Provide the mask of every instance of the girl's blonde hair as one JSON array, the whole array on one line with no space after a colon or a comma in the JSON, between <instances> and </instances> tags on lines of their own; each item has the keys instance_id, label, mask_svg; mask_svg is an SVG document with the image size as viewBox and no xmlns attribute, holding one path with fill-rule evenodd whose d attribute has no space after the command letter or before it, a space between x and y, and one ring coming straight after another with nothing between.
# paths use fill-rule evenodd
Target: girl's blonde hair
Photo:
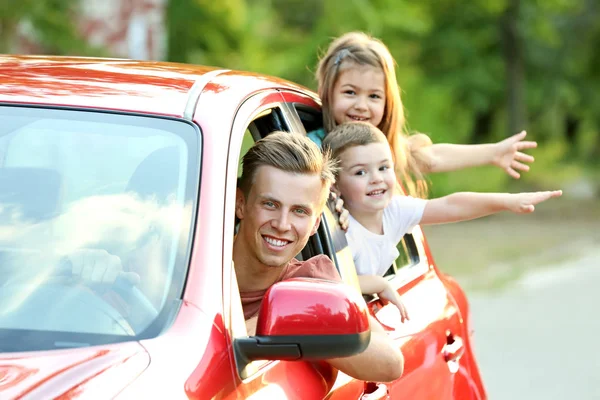
<instances>
[{"instance_id":1,"label":"girl's blonde hair","mask_svg":"<svg viewBox=\"0 0 600 400\"><path fill-rule=\"evenodd\" d=\"M318 93L322 101L325 132L331 132L337 125L334 117L332 104L334 87L341 71L353 64L368 65L382 70L385 82L385 106L382 119L378 127L385 135L394 155L397 177L409 193L423 197L427 195L427 184L420 166L427 166L428 161L424 155L417 151L432 144L428 136L423 134L408 136L405 129L405 117L395 72L395 62L388 48L379 40L361 32L350 32L334 40L319 62L316 74L318 82Z\"/></svg>"}]
</instances>

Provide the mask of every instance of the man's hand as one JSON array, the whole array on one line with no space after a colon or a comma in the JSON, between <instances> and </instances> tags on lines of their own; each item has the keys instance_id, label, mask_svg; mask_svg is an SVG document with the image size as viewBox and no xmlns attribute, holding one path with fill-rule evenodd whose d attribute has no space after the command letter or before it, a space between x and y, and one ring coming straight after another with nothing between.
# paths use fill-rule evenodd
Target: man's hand
<instances>
[{"instance_id":1,"label":"man's hand","mask_svg":"<svg viewBox=\"0 0 600 400\"><path fill-rule=\"evenodd\" d=\"M401 300L400 296L396 290L386 281L386 287L384 291L378 293L379 298L392 303L399 309L401 317L401 321L402 323L410 319L407 311L406 307Z\"/></svg>"},{"instance_id":2,"label":"man's hand","mask_svg":"<svg viewBox=\"0 0 600 400\"><path fill-rule=\"evenodd\" d=\"M520 175L516 170L529 171L529 166L523 163L533 163L535 158L520 151L537 147L536 141L523 141L526 135L525 130L493 145L495 149L492 163L505 171L509 175L515 179L519 179Z\"/></svg>"},{"instance_id":3,"label":"man's hand","mask_svg":"<svg viewBox=\"0 0 600 400\"><path fill-rule=\"evenodd\" d=\"M507 206L509 211L516 213L532 213L535 209L535 205L552 198L559 197L562 195L562 190L558 190L556 191L546 191L540 192L522 193L512 194Z\"/></svg>"},{"instance_id":4,"label":"man's hand","mask_svg":"<svg viewBox=\"0 0 600 400\"><path fill-rule=\"evenodd\" d=\"M391 340L387 333L374 317L369 316L369 320L371 329L371 337L369 345L365 351L357 355L343 358L332 359L328 360L330 365L348 375L360 380L378 382L391 382L401 377L404 367L404 357L398 344Z\"/></svg>"},{"instance_id":5,"label":"man's hand","mask_svg":"<svg viewBox=\"0 0 600 400\"><path fill-rule=\"evenodd\" d=\"M109 285L114 284L118 276L122 273L123 269L120 258L107 252L106 250L96 249L79 249L64 257L71 265L73 276L77 276L82 280L84 284L98 284Z\"/></svg>"}]
</instances>

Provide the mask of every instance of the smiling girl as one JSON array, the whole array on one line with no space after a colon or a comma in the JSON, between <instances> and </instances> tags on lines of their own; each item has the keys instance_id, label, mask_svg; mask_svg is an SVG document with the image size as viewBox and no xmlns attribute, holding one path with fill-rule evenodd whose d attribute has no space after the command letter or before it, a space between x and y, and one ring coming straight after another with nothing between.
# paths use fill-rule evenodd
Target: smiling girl
<instances>
[{"instance_id":1,"label":"smiling girl","mask_svg":"<svg viewBox=\"0 0 600 400\"><path fill-rule=\"evenodd\" d=\"M473 145L433 144L426 134L408 135L405 128L405 118L395 71L395 62L387 47L379 40L360 32L351 32L334 40L320 61L317 69L318 93L322 101L324 129L311 132L307 136L320 145L327 132L332 131L336 126L347 122L362 121L377 127L385 134L393 154L398 178L410 193L424 196L427 192L423 173L451 171L469 167L491 164L501 168L512 177L517 179L521 176L516 170L529 171L529 166L524 162L533 162L534 158L520 151L537 147L537 142L523 141L526 135L524 131L497 143Z\"/></svg>"}]
</instances>

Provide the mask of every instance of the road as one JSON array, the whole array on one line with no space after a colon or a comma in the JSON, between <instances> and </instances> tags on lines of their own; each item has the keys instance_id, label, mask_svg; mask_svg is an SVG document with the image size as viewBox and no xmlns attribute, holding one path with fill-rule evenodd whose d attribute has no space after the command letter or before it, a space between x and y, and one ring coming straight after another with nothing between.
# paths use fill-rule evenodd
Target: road
<instances>
[{"instance_id":1,"label":"road","mask_svg":"<svg viewBox=\"0 0 600 400\"><path fill-rule=\"evenodd\" d=\"M548 269L529 274L508 288L492 294L473 293L469 294L475 326L475 350L490 400L560 400L600 400L600 248L588 252L579 258Z\"/></svg>"}]
</instances>

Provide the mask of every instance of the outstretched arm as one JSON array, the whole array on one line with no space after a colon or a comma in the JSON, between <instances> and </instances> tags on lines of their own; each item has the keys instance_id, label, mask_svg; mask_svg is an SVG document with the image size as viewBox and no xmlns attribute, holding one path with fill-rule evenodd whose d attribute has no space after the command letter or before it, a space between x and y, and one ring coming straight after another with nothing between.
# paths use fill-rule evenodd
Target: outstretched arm
<instances>
[{"instance_id":1,"label":"outstretched arm","mask_svg":"<svg viewBox=\"0 0 600 400\"><path fill-rule=\"evenodd\" d=\"M388 336L379 323L370 315L371 338L369 345L365 351L357 355L349 357L327 360L330 365L348 375L360 380L375 382L389 382L397 379L403 374L404 359L401 351Z\"/></svg>"},{"instance_id":2,"label":"outstretched arm","mask_svg":"<svg viewBox=\"0 0 600 400\"><path fill-rule=\"evenodd\" d=\"M504 170L507 174L516 179L520 178L519 171L529 171L529 166L523 163L530 163L534 161L533 157L522 152L524 150L531 149L537 147L537 143L533 141L524 141L527 132L523 131L502 141L491 144L467 145L445 144L436 144L418 149L416 152L421 153L417 159L426 161L425 165L420 165L424 172L428 173L437 172L445 172L483 165L494 165Z\"/></svg>"},{"instance_id":3,"label":"outstretched arm","mask_svg":"<svg viewBox=\"0 0 600 400\"><path fill-rule=\"evenodd\" d=\"M552 198L561 196L563 191L551 191L513 194L505 193L479 193L465 192L452 194L441 198L433 199L428 201L425 207L422 218L420 223L424 225L431 224L439 224L463 221L482 217L503 211L511 211L515 213L532 213L535 209L535 205Z\"/></svg>"}]
</instances>

